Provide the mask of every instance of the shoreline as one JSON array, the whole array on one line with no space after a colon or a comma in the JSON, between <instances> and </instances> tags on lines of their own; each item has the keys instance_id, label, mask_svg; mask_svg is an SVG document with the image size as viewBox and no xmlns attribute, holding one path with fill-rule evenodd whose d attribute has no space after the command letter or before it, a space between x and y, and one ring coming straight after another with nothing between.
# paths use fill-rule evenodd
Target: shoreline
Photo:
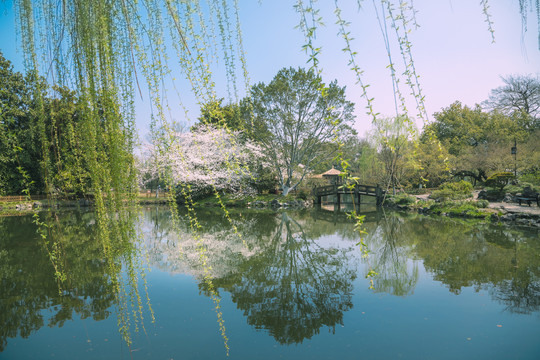
<instances>
[{"instance_id":1,"label":"shoreline","mask_svg":"<svg viewBox=\"0 0 540 360\"><path fill-rule=\"evenodd\" d=\"M535 204L529 205L519 205L518 203L506 202L488 202L487 207L477 209L478 215L472 215L465 212L461 214L457 214L453 212L449 211L438 214L444 216L485 219L493 223L524 226L536 228L540 228L540 208ZM416 211L423 214L427 214L418 204L423 201L427 201L430 194L424 194L422 195L413 195L417 200L415 206L399 206L402 210ZM478 200L478 195L479 191L474 191L472 198L464 201L474 201ZM459 201L454 202L459 204Z\"/></svg>"},{"instance_id":2,"label":"shoreline","mask_svg":"<svg viewBox=\"0 0 540 360\"><path fill-rule=\"evenodd\" d=\"M422 206L422 202L427 201L429 194L413 195L416 199L416 203L408 205L388 204L382 206L392 209L415 212L425 215L433 215L454 217L483 219L487 222L540 228L540 208L534 204L530 206L504 202L490 202L486 208L479 208L473 214L467 211L457 212L451 208L434 211ZM15 216L33 212L37 209L46 209L50 208L59 209L92 208L94 203L86 199L78 200L55 200L52 204L48 204L44 201L21 202L17 201L0 203L0 216ZM239 199L224 201L226 207L240 207L263 210L268 209L294 210L312 208L314 201L291 198L284 198L276 196L271 199L267 198L263 200L259 199ZM137 202L140 205L168 205L168 198L139 198ZM196 205L201 208L208 207L220 207L220 204L209 201L202 201ZM476 190L471 201L476 200L478 192Z\"/></svg>"}]
</instances>

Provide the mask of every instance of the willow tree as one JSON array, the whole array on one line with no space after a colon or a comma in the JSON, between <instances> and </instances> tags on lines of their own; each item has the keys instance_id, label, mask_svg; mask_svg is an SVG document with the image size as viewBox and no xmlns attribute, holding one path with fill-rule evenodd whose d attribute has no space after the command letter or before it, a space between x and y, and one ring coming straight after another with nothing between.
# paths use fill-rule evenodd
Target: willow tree
<instances>
[{"instance_id":1,"label":"willow tree","mask_svg":"<svg viewBox=\"0 0 540 360\"><path fill-rule=\"evenodd\" d=\"M113 260L119 251L116 245L136 236L127 214L119 210L126 202L133 203L137 184L132 153L135 142L135 119L134 97L144 91L148 94L152 115L150 126L152 130L173 128L166 115L169 105L163 94L171 71L167 61L169 53L175 53L176 62L200 104L217 101L216 87L211 74L211 65L216 57L225 65L227 93L230 99L237 99L240 85L238 73L242 73L245 90L250 88L240 29L238 1L117 0L44 0L35 2L31 0L14 0L27 70L35 76L44 76L54 84L76 90L76 96L80 103L80 162L87 166L91 187L84 190L93 194L95 198L99 232L106 258ZM389 51L388 67L394 86L396 113L406 113L406 94L411 92L420 117L425 117L424 96L417 76L408 34L416 25L415 8L401 0L382 0L373 2L379 11L377 15L386 47L390 50L389 40L393 38L399 50L403 71L399 71ZM325 21L315 0L297 0L294 7L298 14L300 30L306 40L302 46L314 71L322 71L317 35ZM356 52L351 46L350 23L340 9L339 0L334 0L335 8L330 18L338 27L351 70L362 90L368 113L376 120L377 115ZM38 111L37 132L41 138L42 174L46 187L50 189L51 177L48 140L45 131L45 111ZM168 151L170 132L155 132L162 144L158 151ZM198 224L191 205L187 204L193 231L197 232ZM490 32L492 25L487 0L481 0ZM520 11L524 19L529 9L529 0L519 0ZM52 252L61 247L50 243L44 230L45 243ZM112 273L118 273L119 261L110 261ZM36 92L37 109L44 108L40 93ZM540 0L533 0L539 14ZM58 256L53 253L50 260L54 263ZM188 189L181 189L188 196ZM402 84L409 88L406 92Z\"/></svg>"},{"instance_id":2,"label":"willow tree","mask_svg":"<svg viewBox=\"0 0 540 360\"><path fill-rule=\"evenodd\" d=\"M238 100L240 84L238 73L243 74L244 90L250 87L240 28L238 0L217 2L213 1L100 0L92 1L84 0L72 1L48 0L37 2L29 0L14 0L27 68L57 84L78 90L77 96L85 106L81 116L84 132L83 153L84 161L90 165L91 190L101 202L120 204L123 194L136 191L132 154L134 143L134 96L148 92L152 112L151 129L171 127L165 115L169 104L163 95L171 70L168 60L174 51L177 63L200 104L210 103L218 101L211 69L216 57L225 65L227 91L229 100ZM414 4L398 0L381 0L372 2L388 54L388 70L394 86L396 114L408 114L407 99L409 93L416 104L418 118L425 118L424 95L417 76L409 33L417 27ZM349 67L362 89L368 112L375 121L374 99L369 96L369 85L366 81L358 55L352 46L350 14L342 12L339 1L335 0L332 14L323 14L317 1L297 0L293 7L299 16L298 28L304 36L302 47L308 57L308 62L315 71L323 71L319 56L323 50L317 39L324 23L336 23L344 50L349 57ZM535 11L540 19L540 0L520 0L518 4L525 30L528 12ZM486 17L487 29L493 33L494 25L490 13L489 0L481 0L479 9ZM45 182L50 182L47 164L52 163L44 160L43 175ZM365 1L357 0L358 7L364 5ZM44 141L43 156L48 157ZM398 49L398 56L392 53L391 49Z\"/></svg>"},{"instance_id":3,"label":"willow tree","mask_svg":"<svg viewBox=\"0 0 540 360\"><path fill-rule=\"evenodd\" d=\"M140 317L141 300L138 295L130 301L134 311L127 311L125 294L137 293L123 287L136 287L137 279L128 265L129 284L122 284L122 263L130 265L132 259L122 259L123 252L137 236L137 230L129 212L121 211L126 204L133 204L138 190L133 154L136 137L135 120L135 96L146 93L151 101L151 128L160 141L160 151L166 151L173 127L165 115L169 104L162 94L163 84L170 76L170 66L166 61L169 52L175 52L178 65L201 103L215 101L216 97L209 67L213 54L220 53L227 70L230 98L237 92L237 67L247 76L239 29L237 3L230 7L228 2L201 2L108 0L70 1L47 0L38 2L27 0L15 0L14 4L25 57L25 67L36 76L44 76L53 83L76 90L80 105L78 120L81 159L73 164L85 163L88 168L90 186L82 190L95 200L99 233L97 237L101 242L118 298L120 330L129 344L130 313ZM44 244L48 250L62 291L66 276L62 269L62 255L59 251L62 247L37 217ZM45 112L40 110L37 131L42 141L42 173L47 189L52 182L47 137L45 131ZM43 109L43 97L36 92L38 107ZM193 231L197 231L196 219L192 219ZM155 129L170 130L162 132Z\"/></svg>"},{"instance_id":4,"label":"willow tree","mask_svg":"<svg viewBox=\"0 0 540 360\"><path fill-rule=\"evenodd\" d=\"M396 188L401 188L401 180L405 174L405 165L407 161L407 153L411 151L410 148L411 136L414 132L414 128L412 122L408 119L404 119L402 116L393 118L378 118L374 124L375 126L372 136L373 141L378 148L378 154L381 161L384 166L384 171L381 179L387 188L391 188L395 196Z\"/></svg>"}]
</instances>

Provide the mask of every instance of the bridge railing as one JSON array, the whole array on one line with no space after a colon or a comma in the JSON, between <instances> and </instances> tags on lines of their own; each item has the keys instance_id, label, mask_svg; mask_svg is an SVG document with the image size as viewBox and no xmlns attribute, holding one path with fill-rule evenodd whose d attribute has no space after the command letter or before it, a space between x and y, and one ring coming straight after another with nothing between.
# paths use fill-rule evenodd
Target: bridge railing
<instances>
[{"instance_id":1,"label":"bridge railing","mask_svg":"<svg viewBox=\"0 0 540 360\"><path fill-rule=\"evenodd\" d=\"M377 186L363 185L356 185L355 188L357 191L361 192L376 193Z\"/></svg>"},{"instance_id":2,"label":"bridge railing","mask_svg":"<svg viewBox=\"0 0 540 360\"><path fill-rule=\"evenodd\" d=\"M351 189L336 185L330 185L317 187L313 188L313 194L316 195L341 192L339 193L352 193L356 192L375 195L377 194L377 188L382 194L384 191L376 186L370 185L361 185L357 184Z\"/></svg>"},{"instance_id":3,"label":"bridge railing","mask_svg":"<svg viewBox=\"0 0 540 360\"><path fill-rule=\"evenodd\" d=\"M328 185L326 186L322 186L313 188L313 194L316 195L323 193L325 193L337 191L337 188L339 188L335 185Z\"/></svg>"}]
</instances>

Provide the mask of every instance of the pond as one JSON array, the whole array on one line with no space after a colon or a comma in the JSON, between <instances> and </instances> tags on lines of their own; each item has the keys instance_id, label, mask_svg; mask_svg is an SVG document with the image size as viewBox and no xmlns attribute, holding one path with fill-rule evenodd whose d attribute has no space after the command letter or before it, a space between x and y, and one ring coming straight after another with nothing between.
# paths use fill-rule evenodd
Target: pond
<instances>
[{"instance_id":1,"label":"pond","mask_svg":"<svg viewBox=\"0 0 540 360\"><path fill-rule=\"evenodd\" d=\"M438 218L384 211L366 211L365 225L370 255L364 258L357 245L359 237L345 213L320 210L289 212L231 210L229 218L215 209L201 209L197 218L203 229L194 237L186 220L176 224L167 208L152 207L132 215L139 236L136 241L103 254L107 247L95 237L96 221L92 212L62 212L43 217L40 237L33 216L0 217L0 359L396 359L445 359L468 358L495 359L540 359L540 243L538 230L478 223L450 218ZM371 288L366 275L372 268L377 272Z\"/></svg>"}]
</instances>

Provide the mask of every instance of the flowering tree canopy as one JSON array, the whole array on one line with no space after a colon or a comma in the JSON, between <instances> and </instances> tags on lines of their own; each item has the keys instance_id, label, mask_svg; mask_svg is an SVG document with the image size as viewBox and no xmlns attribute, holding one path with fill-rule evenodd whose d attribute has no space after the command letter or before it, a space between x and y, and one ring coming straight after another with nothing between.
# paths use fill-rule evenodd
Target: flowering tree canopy
<instances>
[{"instance_id":1,"label":"flowering tree canopy","mask_svg":"<svg viewBox=\"0 0 540 360\"><path fill-rule=\"evenodd\" d=\"M148 145L145 157L145 161L141 163L142 171L151 174L150 180L166 176L171 178L173 184L188 185L198 188L214 188L218 191L235 191L241 188L246 181L253 176L251 169L262 162L262 156L260 148L248 141L241 141L239 132L208 126L204 128L201 127L191 132L175 133L168 144L161 142L157 144Z\"/></svg>"}]
</instances>

